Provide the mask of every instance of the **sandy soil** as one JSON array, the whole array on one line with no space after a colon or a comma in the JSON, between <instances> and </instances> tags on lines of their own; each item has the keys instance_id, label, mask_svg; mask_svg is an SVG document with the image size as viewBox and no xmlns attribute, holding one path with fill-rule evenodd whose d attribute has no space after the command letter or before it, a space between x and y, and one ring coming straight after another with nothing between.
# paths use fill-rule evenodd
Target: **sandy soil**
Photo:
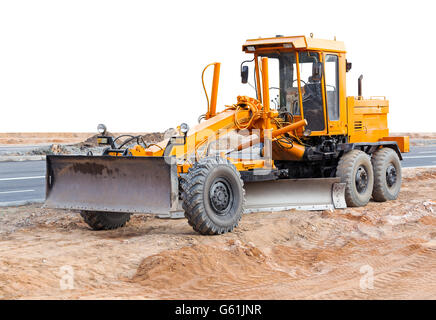
<instances>
[{"instance_id":1,"label":"sandy soil","mask_svg":"<svg viewBox=\"0 0 436 320\"><path fill-rule=\"evenodd\" d=\"M410 146L417 146L419 147L431 145L436 145L436 134L434 131L433 133L429 132L427 133L393 133L392 136L409 136Z\"/></svg>"},{"instance_id":2,"label":"sandy soil","mask_svg":"<svg viewBox=\"0 0 436 320\"><path fill-rule=\"evenodd\" d=\"M101 154L103 150L108 146L104 145L99 145L97 141L99 134L83 133L16 133L8 134L0 133L0 146L12 146L16 147L22 145L35 145L30 149L23 150L5 149L0 151L2 156L29 156L53 154L66 154L85 155L91 152L96 155ZM139 143L143 143L150 144L157 143L163 140L166 134L174 131L174 129L169 129L164 132L138 133L106 133L110 136L115 137L123 136L116 140L116 145L122 145L126 142L125 147L131 147ZM141 136L141 139L131 139L131 136Z\"/></svg>"},{"instance_id":3,"label":"sandy soil","mask_svg":"<svg viewBox=\"0 0 436 320\"><path fill-rule=\"evenodd\" d=\"M84 132L80 133L62 132L55 133L39 132L29 133L0 133L0 145L27 145L50 144L54 143L59 144L71 144L91 142L89 139L93 139L96 133L88 133ZM123 134L130 134L135 135L144 134L146 133L113 133L117 136Z\"/></svg>"},{"instance_id":4,"label":"sandy soil","mask_svg":"<svg viewBox=\"0 0 436 320\"><path fill-rule=\"evenodd\" d=\"M17 133L0 133L0 144L11 145L33 145L55 143L78 143L86 139L96 133L76 133L60 132L56 133L38 132L33 132L25 133L19 132Z\"/></svg>"},{"instance_id":5,"label":"sandy soil","mask_svg":"<svg viewBox=\"0 0 436 320\"><path fill-rule=\"evenodd\" d=\"M96 145L96 133L82 133L60 132L56 133L38 132L34 133L0 133L0 145L29 145L50 144L54 143L59 144L87 144ZM141 132L143 133L113 133L114 136L118 136L124 134L135 135L143 135L144 141L155 143L160 141L163 139L164 133L155 132L147 133Z\"/></svg>"},{"instance_id":6,"label":"sandy soil","mask_svg":"<svg viewBox=\"0 0 436 320\"><path fill-rule=\"evenodd\" d=\"M391 133L392 136L409 136L411 140L412 139L436 139L436 132L417 133L415 132L408 132L404 133Z\"/></svg>"},{"instance_id":7,"label":"sandy soil","mask_svg":"<svg viewBox=\"0 0 436 320\"><path fill-rule=\"evenodd\" d=\"M45 209L34 206L0 209L0 299L31 298L51 299L56 298L81 299L99 298L146 299L387 299L436 299L436 169L406 169L402 192L398 200L388 203L372 203L363 208L318 212L292 211L276 213L261 213L246 215L234 232L220 236L200 236L191 229L185 220L165 220L143 215L133 216L127 226L118 230L97 232L89 230L77 213ZM61 290L60 283L62 266L70 266L74 272L74 289ZM374 276L373 289L362 289L359 282L369 274L372 269Z\"/></svg>"}]
</instances>

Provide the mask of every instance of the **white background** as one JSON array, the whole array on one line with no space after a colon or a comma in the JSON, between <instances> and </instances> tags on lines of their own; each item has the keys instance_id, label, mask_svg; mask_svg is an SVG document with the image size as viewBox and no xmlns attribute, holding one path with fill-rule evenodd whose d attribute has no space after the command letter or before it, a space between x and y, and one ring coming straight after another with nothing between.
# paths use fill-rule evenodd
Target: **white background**
<instances>
[{"instance_id":1,"label":"white background","mask_svg":"<svg viewBox=\"0 0 436 320\"><path fill-rule=\"evenodd\" d=\"M432 1L295 1L108 1L87 0L83 1L8 1L0 0L0 132L39 131L95 131L97 123L105 123L111 131L155 131L173 127L184 121L195 126L197 117L206 111L206 103L201 84L201 71L206 64L217 61L222 62L218 104L218 109L236 102L236 95L243 94L255 95L251 88L240 84L239 66L241 61L252 57L240 51L245 39L281 35L308 35L312 32L316 38L337 39L345 42L349 59L353 64L353 70L347 76L347 95L357 95L357 77L364 73L363 96L380 95L387 96L390 101L389 124L391 131L436 132L436 66L436 21L435 11ZM208 89L212 77L207 77Z\"/></svg>"}]
</instances>

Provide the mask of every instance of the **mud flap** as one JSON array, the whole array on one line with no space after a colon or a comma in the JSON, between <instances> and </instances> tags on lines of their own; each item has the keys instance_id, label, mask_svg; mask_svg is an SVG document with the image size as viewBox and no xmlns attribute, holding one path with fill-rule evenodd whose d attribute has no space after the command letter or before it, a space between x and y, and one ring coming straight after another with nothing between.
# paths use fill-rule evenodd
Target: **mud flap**
<instances>
[{"instance_id":1,"label":"mud flap","mask_svg":"<svg viewBox=\"0 0 436 320\"><path fill-rule=\"evenodd\" d=\"M163 157L123 157L101 156L52 156L46 158L47 169L46 180L46 196L45 207L54 208L113 212L136 213L170 214L169 212L177 210L178 202L178 188L177 167L167 163Z\"/></svg>"},{"instance_id":2,"label":"mud flap","mask_svg":"<svg viewBox=\"0 0 436 320\"><path fill-rule=\"evenodd\" d=\"M249 182L245 183L246 197L246 208L245 213L268 211L280 211L292 209L303 210L328 210L338 208L346 208L345 197L345 184L340 183L340 178L314 178L312 179L283 179L272 181Z\"/></svg>"}]
</instances>

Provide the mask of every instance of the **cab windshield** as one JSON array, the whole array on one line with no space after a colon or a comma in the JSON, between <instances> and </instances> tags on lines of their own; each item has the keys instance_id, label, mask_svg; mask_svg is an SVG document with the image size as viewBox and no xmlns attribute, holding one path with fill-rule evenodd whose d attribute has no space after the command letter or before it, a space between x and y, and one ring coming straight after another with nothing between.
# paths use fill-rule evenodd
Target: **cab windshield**
<instances>
[{"instance_id":1,"label":"cab windshield","mask_svg":"<svg viewBox=\"0 0 436 320\"><path fill-rule=\"evenodd\" d=\"M293 116L301 116L300 99L298 85L296 54L295 52L277 52L260 55L268 58L269 82L270 96L272 103L271 107L275 107L281 114L289 113ZM303 116L308 122L307 129L314 131L323 131L325 127L322 91L321 84L322 76L316 76L314 70L319 61L319 54L314 52L299 52L299 61L300 81L303 109Z\"/></svg>"}]
</instances>

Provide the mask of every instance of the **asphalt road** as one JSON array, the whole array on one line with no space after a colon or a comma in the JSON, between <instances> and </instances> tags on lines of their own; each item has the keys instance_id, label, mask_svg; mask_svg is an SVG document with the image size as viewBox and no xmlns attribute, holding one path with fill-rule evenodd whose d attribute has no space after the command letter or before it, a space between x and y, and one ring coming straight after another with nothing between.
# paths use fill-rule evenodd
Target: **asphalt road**
<instances>
[{"instance_id":1,"label":"asphalt road","mask_svg":"<svg viewBox=\"0 0 436 320\"><path fill-rule=\"evenodd\" d=\"M45 161L25 161L23 162L0 162L0 206L15 205L20 205L25 204L28 202L39 202L44 200L45 196Z\"/></svg>"},{"instance_id":2,"label":"asphalt road","mask_svg":"<svg viewBox=\"0 0 436 320\"><path fill-rule=\"evenodd\" d=\"M45 197L45 161L25 161L23 162L0 162L0 206L5 206L20 205L32 202L42 202ZM411 152L403 155L404 160L402 162L402 167L436 167L436 146L428 146L426 147L411 147Z\"/></svg>"},{"instance_id":3,"label":"asphalt road","mask_svg":"<svg viewBox=\"0 0 436 320\"><path fill-rule=\"evenodd\" d=\"M402 167L436 167L436 146L432 146L418 147L411 147L410 153L404 153L403 156Z\"/></svg>"},{"instance_id":4,"label":"asphalt road","mask_svg":"<svg viewBox=\"0 0 436 320\"><path fill-rule=\"evenodd\" d=\"M0 155L5 155L13 153L18 153L23 152L21 153L29 152L33 150L42 147L46 147L51 145L48 144L41 144L37 145L30 145L24 146L18 145L4 146L0 146Z\"/></svg>"}]
</instances>

